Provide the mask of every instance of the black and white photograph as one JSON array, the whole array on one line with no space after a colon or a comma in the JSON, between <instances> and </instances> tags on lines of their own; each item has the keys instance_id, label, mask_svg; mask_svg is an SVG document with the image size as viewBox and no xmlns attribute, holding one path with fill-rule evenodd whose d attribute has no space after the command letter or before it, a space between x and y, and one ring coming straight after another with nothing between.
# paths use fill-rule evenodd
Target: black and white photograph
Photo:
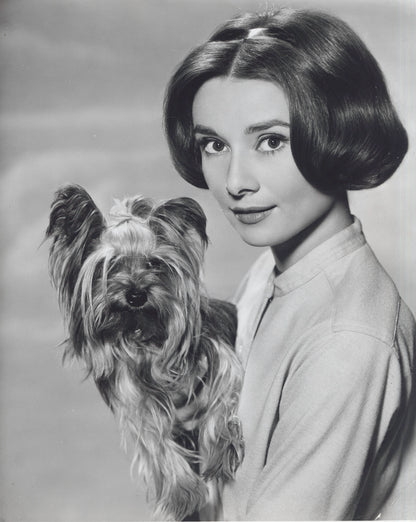
<instances>
[{"instance_id":1,"label":"black and white photograph","mask_svg":"<svg viewBox=\"0 0 416 522\"><path fill-rule=\"evenodd\" d=\"M412 0L36 0L0 0L0 190L1 206L0 305L0 522L127 522L151 520L416 520L416 123L416 3Z\"/></svg>"}]
</instances>

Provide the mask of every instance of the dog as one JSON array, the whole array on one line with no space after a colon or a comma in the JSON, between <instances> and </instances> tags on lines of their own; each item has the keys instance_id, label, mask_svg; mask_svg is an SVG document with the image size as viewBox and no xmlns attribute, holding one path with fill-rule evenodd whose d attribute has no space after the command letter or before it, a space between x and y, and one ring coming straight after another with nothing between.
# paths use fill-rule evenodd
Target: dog
<instances>
[{"instance_id":1,"label":"dog","mask_svg":"<svg viewBox=\"0 0 416 522\"><path fill-rule=\"evenodd\" d=\"M228 302L207 298L201 277L204 255L207 245L206 218L200 205L191 198L178 198L159 203L139 195L117 201L106 220L86 190L78 185L67 185L56 191L45 238L51 241L49 253L49 271L52 283L56 289L68 332L64 357L81 358L105 402L119 420L124 444L130 440L133 446L132 466L144 480L154 505L154 517L181 520L202 508L208 501L210 485L232 480L244 456L244 443L237 409L242 380L242 369L234 350L237 323L235 307Z\"/></svg>"}]
</instances>

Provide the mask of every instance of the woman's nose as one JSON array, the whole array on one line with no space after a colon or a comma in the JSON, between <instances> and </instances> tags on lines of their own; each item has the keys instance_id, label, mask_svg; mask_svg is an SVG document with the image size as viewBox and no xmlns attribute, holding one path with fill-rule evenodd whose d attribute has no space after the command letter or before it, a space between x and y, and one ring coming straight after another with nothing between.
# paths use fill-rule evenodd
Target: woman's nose
<instances>
[{"instance_id":1,"label":"woman's nose","mask_svg":"<svg viewBox=\"0 0 416 522\"><path fill-rule=\"evenodd\" d=\"M226 183L226 188L229 195L235 198L242 197L244 194L257 191L259 187L254 171L251 167L247 157L242 154L235 154L234 152L231 156L228 168Z\"/></svg>"}]
</instances>

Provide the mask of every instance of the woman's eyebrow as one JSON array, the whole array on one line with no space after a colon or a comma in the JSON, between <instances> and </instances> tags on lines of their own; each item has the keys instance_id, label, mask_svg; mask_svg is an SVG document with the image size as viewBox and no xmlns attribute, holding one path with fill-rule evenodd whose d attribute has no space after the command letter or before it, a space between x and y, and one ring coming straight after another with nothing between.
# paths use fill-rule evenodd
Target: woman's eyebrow
<instances>
[{"instance_id":1,"label":"woman's eyebrow","mask_svg":"<svg viewBox=\"0 0 416 522\"><path fill-rule=\"evenodd\" d=\"M212 129L212 128L197 124L197 125L194 126L194 131L195 135L197 133L207 135L211 135L218 136L218 135L215 130Z\"/></svg>"},{"instance_id":2,"label":"woman's eyebrow","mask_svg":"<svg viewBox=\"0 0 416 522\"><path fill-rule=\"evenodd\" d=\"M289 123L279 119L266 120L268 121L261 122L248 126L244 131L245 134L250 134L268 129L275 126L281 126L289 128L290 127ZM197 133L207 135L211 135L218 136L217 132L213 129L209 127L202 125L198 124L194 126L194 133Z\"/></svg>"},{"instance_id":3,"label":"woman's eyebrow","mask_svg":"<svg viewBox=\"0 0 416 522\"><path fill-rule=\"evenodd\" d=\"M266 130L272 127L277 126L290 127L289 123L282 120L276 119L266 121L257 123L249 126L245 129L244 133L246 134L250 134L261 131Z\"/></svg>"}]
</instances>

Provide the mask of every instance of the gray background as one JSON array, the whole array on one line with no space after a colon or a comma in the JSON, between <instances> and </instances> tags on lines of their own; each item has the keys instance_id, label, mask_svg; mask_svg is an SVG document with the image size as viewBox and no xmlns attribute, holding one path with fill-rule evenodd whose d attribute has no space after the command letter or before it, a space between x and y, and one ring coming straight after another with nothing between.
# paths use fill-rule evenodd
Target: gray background
<instances>
[{"instance_id":1,"label":"gray background","mask_svg":"<svg viewBox=\"0 0 416 522\"><path fill-rule=\"evenodd\" d=\"M185 195L196 197L208 215L211 243L206 262L206 280L210 292L219 297L229 297L259 250L244 245L232 231L208 193L190 188L172 170L161 126L161 108L165 84L177 63L191 47L205 39L220 22L237 12L274 6L272 2L215 0L0 0L0 170L1 224L0 493L0 521L39 521L136 520L149 518L142 489L129 478L129 458L121 451L116 424L90 381L82 382L82 371L76 364L62 369L60 344L65 334L47 273L47 246L41 245L53 191L64 182L78 182L88 189L105 212L111 207L113 197L141 193L158 198ZM361 219L370 244L396 282L407 303L416 311L416 215L415 150L413 146L415 135L415 4L413 0L344 1L285 1L286 5L324 8L348 21L368 44L384 70L393 99L410 135L411 149L396 175L379 189L352 195L352 209Z\"/></svg>"}]
</instances>

